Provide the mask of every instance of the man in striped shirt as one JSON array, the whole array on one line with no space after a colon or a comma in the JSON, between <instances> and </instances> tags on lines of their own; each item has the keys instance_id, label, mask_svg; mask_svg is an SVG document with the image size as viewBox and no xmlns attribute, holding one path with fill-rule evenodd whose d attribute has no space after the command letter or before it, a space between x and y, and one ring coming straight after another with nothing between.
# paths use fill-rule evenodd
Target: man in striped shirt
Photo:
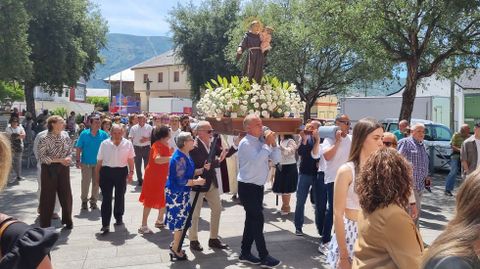
<instances>
[{"instance_id":1,"label":"man in striped shirt","mask_svg":"<svg viewBox=\"0 0 480 269\"><path fill-rule=\"evenodd\" d=\"M413 189L415 196L417 210L418 214L415 220L417 227L419 221L421 209L421 201L423 192L426 186L430 186L431 179L429 175L429 158L423 142L425 134L425 125L418 123L411 127L411 136L400 140L398 144L398 151L412 164L413 176Z\"/></svg>"}]
</instances>

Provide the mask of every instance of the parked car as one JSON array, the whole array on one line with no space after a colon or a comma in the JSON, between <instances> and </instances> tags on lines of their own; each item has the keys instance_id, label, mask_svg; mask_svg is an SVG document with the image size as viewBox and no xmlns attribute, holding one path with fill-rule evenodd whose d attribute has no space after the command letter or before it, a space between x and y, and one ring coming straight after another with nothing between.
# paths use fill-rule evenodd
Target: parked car
<instances>
[{"instance_id":1,"label":"parked car","mask_svg":"<svg viewBox=\"0 0 480 269\"><path fill-rule=\"evenodd\" d=\"M433 161L433 165L435 169L449 170L450 168L449 163L452 150L450 143L452 135L451 131L446 125L434 122L429 120L415 119L411 119L411 125L418 123L423 123L425 126L425 138L424 144L430 156L433 152L434 157ZM398 129L398 119L388 118L380 121L383 125L384 129L389 132L393 132Z\"/></svg>"}]
</instances>

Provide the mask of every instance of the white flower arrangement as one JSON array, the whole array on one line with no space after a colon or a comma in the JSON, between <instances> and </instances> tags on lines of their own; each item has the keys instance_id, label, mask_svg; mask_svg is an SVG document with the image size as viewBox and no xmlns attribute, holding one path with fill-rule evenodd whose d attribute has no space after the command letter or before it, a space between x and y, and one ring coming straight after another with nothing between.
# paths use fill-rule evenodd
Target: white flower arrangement
<instances>
[{"instance_id":1,"label":"white flower arrangement","mask_svg":"<svg viewBox=\"0 0 480 269\"><path fill-rule=\"evenodd\" d=\"M206 84L207 88L204 95L197 104L199 114L205 117L213 117L217 118L238 116L243 117L249 114L255 114L264 118L276 118L293 116L298 118L304 112L305 104L299 96L295 85L287 82L280 82L276 77L264 77L263 84L252 83L245 77L241 78L233 76L230 81L219 76L218 79Z\"/></svg>"}]
</instances>

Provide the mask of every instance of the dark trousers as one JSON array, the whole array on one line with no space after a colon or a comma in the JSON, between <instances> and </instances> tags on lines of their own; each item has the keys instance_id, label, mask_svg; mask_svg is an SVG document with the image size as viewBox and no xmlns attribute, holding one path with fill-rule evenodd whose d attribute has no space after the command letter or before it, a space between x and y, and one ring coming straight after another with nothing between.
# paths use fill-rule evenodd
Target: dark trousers
<instances>
[{"instance_id":1,"label":"dark trousers","mask_svg":"<svg viewBox=\"0 0 480 269\"><path fill-rule=\"evenodd\" d=\"M326 214L325 216L326 210L327 199L326 192L326 186L324 183L324 172L318 172L316 180L313 188L311 188L315 190L314 198L315 196L315 221L318 232L320 236L324 237L325 224ZM330 231L331 233L331 226Z\"/></svg>"},{"instance_id":2,"label":"dark trousers","mask_svg":"<svg viewBox=\"0 0 480 269\"><path fill-rule=\"evenodd\" d=\"M100 171L100 180L99 184L102 194L103 198L101 206L102 226L109 226L112 214L112 201L113 189L115 189L115 198L113 212L114 217L117 221L121 221L124 213L125 197L126 187L126 183L128 172L128 167L114 168L103 166Z\"/></svg>"},{"instance_id":3,"label":"dark trousers","mask_svg":"<svg viewBox=\"0 0 480 269\"><path fill-rule=\"evenodd\" d=\"M251 253L251 248L254 241L261 260L269 254L267 250L263 233L264 224L263 207L264 187L248 183L238 182L238 195L246 213L245 224L241 246L241 252L245 255Z\"/></svg>"},{"instance_id":4,"label":"dark trousers","mask_svg":"<svg viewBox=\"0 0 480 269\"><path fill-rule=\"evenodd\" d=\"M143 182L142 169L142 159L143 161L143 168L145 169L148 163L150 151L150 146L134 146L134 150L135 154L134 160L137 178L138 182Z\"/></svg>"},{"instance_id":5,"label":"dark trousers","mask_svg":"<svg viewBox=\"0 0 480 269\"><path fill-rule=\"evenodd\" d=\"M323 200L324 206L323 205L324 211L324 213L320 212L317 213L317 216L324 216L323 227L322 239L322 243L327 243L331 241L331 234L333 223L333 202L334 186L334 182L330 183L324 184L324 190L323 195L320 199L321 203ZM323 220L318 220L321 221Z\"/></svg>"},{"instance_id":6,"label":"dark trousers","mask_svg":"<svg viewBox=\"0 0 480 269\"><path fill-rule=\"evenodd\" d=\"M39 211L40 213L40 226L43 228L50 227L55 204L55 200L57 195L62 209L62 224L66 224L68 225L73 224L72 217L72 195L70 181L70 168L61 164L55 163L50 165L42 164L41 169L41 187Z\"/></svg>"}]
</instances>

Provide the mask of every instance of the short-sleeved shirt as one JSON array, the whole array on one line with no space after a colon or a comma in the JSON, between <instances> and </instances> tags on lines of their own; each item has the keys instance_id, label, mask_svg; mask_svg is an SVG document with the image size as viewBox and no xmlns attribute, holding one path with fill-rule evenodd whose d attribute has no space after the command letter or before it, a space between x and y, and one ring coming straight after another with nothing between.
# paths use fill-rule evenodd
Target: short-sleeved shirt
<instances>
[{"instance_id":1,"label":"short-sleeved shirt","mask_svg":"<svg viewBox=\"0 0 480 269\"><path fill-rule=\"evenodd\" d=\"M122 137L122 140L117 147L111 139L104 140L101 144L98 152L97 159L102 161L102 166L114 168L120 168L128 166L128 159L131 159L135 157L134 149L132 143L128 140Z\"/></svg>"},{"instance_id":2,"label":"short-sleeved shirt","mask_svg":"<svg viewBox=\"0 0 480 269\"><path fill-rule=\"evenodd\" d=\"M24 128L20 125L19 125L15 128L9 126L5 129L5 133L9 136L11 136L13 134L24 135L26 134ZM23 140L21 140L21 144L23 145Z\"/></svg>"},{"instance_id":3,"label":"short-sleeved shirt","mask_svg":"<svg viewBox=\"0 0 480 269\"><path fill-rule=\"evenodd\" d=\"M325 177L325 184L334 182L336 177L337 172L341 165L342 165L348 161L348 159L352 142L352 136L348 134L345 138L341 138L341 140L337 150L334 156L331 160L327 161L326 160ZM325 138L322 144L322 148L324 151L336 143L332 138Z\"/></svg>"},{"instance_id":4,"label":"short-sleeved shirt","mask_svg":"<svg viewBox=\"0 0 480 269\"><path fill-rule=\"evenodd\" d=\"M100 145L103 141L109 138L109 136L106 132L102 130L98 130L96 136L92 136L91 129L86 129L81 133L79 138L76 144L76 147L82 149L81 160L81 164L91 165L95 165L97 162L97 157Z\"/></svg>"},{"instance_id":5,"label":"short-sleeved shirt","mask_svg":"<svg viewBox=\"0 0 480 269\"><path fill-rule=\"evenodd\" d=\"M462 143L467 139L465 137L461 135L461 133L456 132L452 137L450 144L453 146L458 147L456 148L461 148ZM460 152L452 152L452 154L451 158L454 159L460 159Z\"/></svg>"},{"instance_id":6,"label":"short-sleeved shirt","mask_svg":"<svg viewBox=\"0 0 480 269\"><path fill-rule=\"evenodd\" d=\"M398 129L396 130L392 133L396 136L397 140L398 141L404 138L405 138L404 133L403 133Z\"/></svg>"},{"instance_id":7,"label":"short-sleeved shirt","mask_svg":"<svg viewBox=\"0 0 480 269\"><path fill-rule=\"evenodd\" d=\"M151 137L151 135L153 128L152 126L148 124L144 124L144 126L139 126L141 125L137 124L130 128L128 137L132 139L132 142L134 146L150 146L151 142L149 141L141 143L140 140L144 137Z\"/></svg>"}]
</instances>

